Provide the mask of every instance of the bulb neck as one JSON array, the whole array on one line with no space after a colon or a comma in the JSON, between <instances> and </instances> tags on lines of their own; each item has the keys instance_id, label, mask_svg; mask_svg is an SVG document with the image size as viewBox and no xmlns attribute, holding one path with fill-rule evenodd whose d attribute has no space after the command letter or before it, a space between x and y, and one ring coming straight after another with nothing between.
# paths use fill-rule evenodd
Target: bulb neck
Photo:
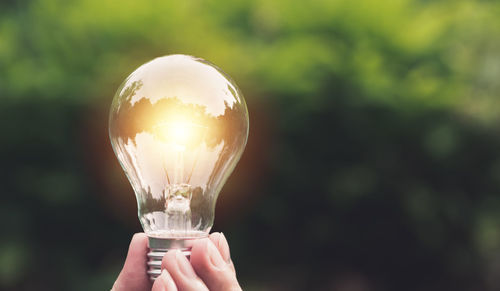
<instances>
[{"instance_id":1,"label":"bulb neck","mask_svg":"<svg viewBox=\"0 0 500 291\"><path fill-rule=\"evenodd\" d=\"M148 259L147 266L148 264L148 270L147 272L153 282L161 273L161 263L164 256L169 250L178 249L189 259L191 252L192 244L196 238L161 238L153 237L149 236L149 246L150 252L147 253Z\"/></svg>"}]
</instances>

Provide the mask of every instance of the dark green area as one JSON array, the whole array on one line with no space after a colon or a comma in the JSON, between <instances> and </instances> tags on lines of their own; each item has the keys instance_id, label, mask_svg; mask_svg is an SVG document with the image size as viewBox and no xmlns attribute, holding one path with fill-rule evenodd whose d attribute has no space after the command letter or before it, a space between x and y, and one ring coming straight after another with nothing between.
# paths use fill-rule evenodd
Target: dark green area
<instances>
[{"instance_id":1,"label":"dark green area","mask_svg":"<svg viewBox=\"0 0 500 291\"><path fill-rule=\"evenodd\" d=\"M211 60L235 79L247 99L251 126L247 151L220 196L214 229L226 233L244 290L496 290L500 287L500 59L500 5L494 1L366 1L175 1L32 0L0 2L0 216L2 231L0 243L0 289L12 290L108 290L119 272L132 233L140 231L132 191L113 155L107 135L107 113L116 89L126 76L139 65L155 57L173 53L191 54Z\"/></svg>"}]
</instances>

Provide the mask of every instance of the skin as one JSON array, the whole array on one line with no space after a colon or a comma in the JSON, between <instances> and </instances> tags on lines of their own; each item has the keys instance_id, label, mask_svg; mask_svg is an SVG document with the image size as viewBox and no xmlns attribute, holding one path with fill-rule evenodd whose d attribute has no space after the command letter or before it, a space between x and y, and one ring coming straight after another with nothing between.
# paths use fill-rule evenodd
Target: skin
<instances>
[{"instance_id":1,"label":"skin","mask_svg":"<svg viewBox=\"0 0 500 291\"><path fill-rule=\"evenodd\" d=\"M197 240L193 243L190 260L176 250L169 251L164 257L162 261L162 273L152 284L146 272L147 252L148 252L147 237L144 233L138 233L133 236L124 266L113 286L112 291L141 291L145 290L160 291L175 291L206 290L218 291L219 290L241 290L237 280L234 266L231 260L229 246L225 237L222 233L213 233L207 238Z\"/></svg>"}]
</instances>

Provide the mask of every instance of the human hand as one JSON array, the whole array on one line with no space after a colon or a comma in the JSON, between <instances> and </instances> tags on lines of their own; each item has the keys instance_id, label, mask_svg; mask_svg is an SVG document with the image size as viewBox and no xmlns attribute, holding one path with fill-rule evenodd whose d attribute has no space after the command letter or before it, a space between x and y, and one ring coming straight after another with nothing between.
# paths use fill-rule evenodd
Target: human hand
<instances>
[{"instance_id":1,"label":"human hand","mask_svg":"<svg viewBox=\"0 0 500 291\"><path fill-rule=\"evenodd\" d=\"M230 253L228 244L223 234L219 233L213 233L208 238L197 240L193 242L191 257L190 261L178 251L170 251L164 257L162 263L162 274L154 281L153 290L164 290L168 291L175 290L179 291L188 290L241 290L236 278L234 266L230 258ZM111 291L141 291L151 290L151 282L146 272L147 266L147 251L148 253L147 236L143 233L137 233L132 239L124 266Z\"/></svg>"},{"instance_id":2,"label":"human hand","mask_svg":"<svg viewBox=\"0 0 500 291\"><path fill-rule=\"evenodd\" d=\"M146 291L151 290L152 282L151 282L147 273L147 256L148 250L148 239L145 233L136 233L132 238L124 265L120 273L111 290L112 291Z\"/></svg>"},{"instance_id":3,"label":"human hand","mask_svg":"<svg viewBox=\"0 0 500 291\"><path fill-rule=\"evenodd\" d=\"M169 251L164 257L162 261L162 274L155 280L152 291L173 291L210 290L214 291L225 290L242 290L237 280L234 266L231 260L229 246L224 235L220 233L212 233L208 238L200 239L193 242L191 253L190 261L178 250Z\"/></svg>"}]
</instances>

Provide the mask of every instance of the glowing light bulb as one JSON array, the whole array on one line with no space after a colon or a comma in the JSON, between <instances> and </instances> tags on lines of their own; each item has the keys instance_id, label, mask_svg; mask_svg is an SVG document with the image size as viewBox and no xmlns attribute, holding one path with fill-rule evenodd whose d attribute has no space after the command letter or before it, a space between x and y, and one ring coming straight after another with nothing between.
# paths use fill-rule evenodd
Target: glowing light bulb
<instances>
[{"instance_id":1,"label":"glowing light bulb","mask_svg":"<svg viewBox=\"0 0 500 291\"><path fill-rule=\"evenodd\" d=\"M206 237L213 224L215 203L220 190L240 158L246 144L249 126L247 109L244 99L235 83L221 70L205 60L185 55L172 55L154 59L135 70L122 84L114 97L109 116L109 134L114 151L136 194L139 219L149 239L150 252L149 273L152 280L160 274L161 259L168 249L178 248L188 255L190 251L190 243L193 239Z\"/></svg>"}]
</instances>

